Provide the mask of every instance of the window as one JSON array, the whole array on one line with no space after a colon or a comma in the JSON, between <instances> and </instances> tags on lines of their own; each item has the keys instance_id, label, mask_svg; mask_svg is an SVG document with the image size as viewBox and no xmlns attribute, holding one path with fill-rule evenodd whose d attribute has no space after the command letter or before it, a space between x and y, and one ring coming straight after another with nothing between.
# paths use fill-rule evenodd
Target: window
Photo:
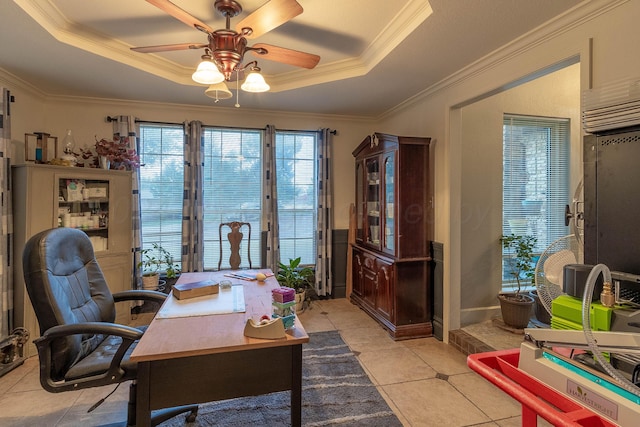
<instances>
[{"instance_id":1,"label":"window","mask_svg":"<svg viewBox=\"0 0 640 427\"><path fill-rule=\"evenodd\" d=\"M203 155L204 159L203 188L204 266L206 270L217 269L220 255L219 223L237 221L251 223L251 258L253 266L259 266L261 261L260 252L262 193L262 131L254 130L204 128L204 146ZM226 239L227 230L223 230L223 267L228 265L229 254ZM249 264L245 253L241 253L241 268L248 268ZM250 238L246 233L242 241ZM241 250L246 251L246 246L242 245Z\"/></svg>"},{"instance_id":2,"label":"window","mask_svg":"<svg viewBox=\"0 0 640 427\"><path fill-rule=\"evenodd\" d=\"M516 234L531 235L537 238L536 252L540 253L555 240L568 234L568 228L564 224L564 209L569 200L569 119L510 115L505 115L503 125L503 234ZM504 273L505 253L503 253L503 283L509 280L508 276Z\"/></svg>"},{"instance_id":3,"label":"window","mask_svg":"<svg viewBox=\"0 0 640 427\"><path fill-rule=\"evenodd\" d=\"M204 266L206 270L217 269L220 255L219 226L220 222L239 221L251 223L251 259L254 266L261 265L261 242L263 155L263 134L261 130L203 127L204 142L203 157L204 162L203 185ZM142 124L140 132L140 155L143 166L140 170L141 230L144 248L149 248L153 242L158 242L178 260L181 252L182 208L184 175L183 164L184 129L182 125ZM303 264L315 264L316 242L316 147L317 132L276 132L276 161L280 231L281 259L285 261L300 256ZM242 267L248 267L246 256L242 256ZM223 253L223 268L228 258L228 253ZM223 244L223 250L229 247Z\"/></svg>"},{"instance_id":4,"label":"window","mask_svg":"<svg viewBox=\"0 0 640 427\"><path fill-rule=\"evenodd\" d=\"M301 264L315 265L316 253L315 231L317 227L317 204L316 200L317 196L316 185L317 179L316 132L276 132L276 159L278 206L280 237L280 255L285 264L288 259L301 258Z\"/></svg>"},{"instance_id":5,"label":"window","mask_svg":"<svg viewBox=\"0 0 640 427\"><path fill-rule=\"evenodd\" d=\"M175 261L180 262L181 246L183 183L183 151L184 131L182 126L141 126L140 133L140 152L141 162L144 166L139 169L140 173L141 232L144 249L150 249L153 242L157 242L173 256Z\"/></svg>"}]
</instances>

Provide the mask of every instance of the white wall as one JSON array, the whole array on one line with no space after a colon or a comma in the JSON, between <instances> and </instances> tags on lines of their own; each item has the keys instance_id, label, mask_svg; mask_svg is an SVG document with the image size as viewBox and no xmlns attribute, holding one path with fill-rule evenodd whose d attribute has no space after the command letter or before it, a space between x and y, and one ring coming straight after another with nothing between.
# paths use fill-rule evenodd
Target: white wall
<instances>
[{"instance_id":1,"label":"white wall","mask_svg":"<svg viewBox=\"0 0 640 427\"><path fill-rule=\"evenodd\" d=\"M461 269L460 278L465 290L460 302L462 324L476 323L498 314L497 295L501 288L501 276L500 272L501 254L499 239L502 233L502 185L503 117L504 113L539 116L569 118L571 122L571 150L572 156L570 189L575 188L582 174L581 154L582 150L580 123L580 64L571 66L461 108L461 127L462 139L461 162L463 172L461 184Z\"/></svg>"},{"instance_id":2,"label":"white wall","mask_svg":"<svg viewBox=\"0 0 640 427\"><path fill-rule=\"evenodd\" d=\"M640 43L640 34L637 30L637 18L640 14L640 0L612 1L597 0L583 3L581 7L515 41L418 95L386 116L379 127L383 132L430 136L435 139L435 240L444 243L444 337L448 339L448 331L461 326L461 301L477 292L476 283L468 284L462 278L463 272L462 248L466 243L463 237L463 215L468 213L462 191L466 173L463 163L463 151L468 148L462 127L463 113L460 107L470 104L479 99L513 86L514 82L542 74L545 69L553 68L575 57L580 59L580 90L588 89L591 81L594 88L611 81L640 74L640 57L637 53L637 47ZM495 244L494 236L486 235L473 242L479 251L483 247L487 250ZM493 188L485 191L497 192L498 177L488 178ZM486 171L490 175L502 173L500 169ZM574 151L572 161L573 166L579 154ZM487 287L487 295L494 294L494 289Z\"/></svg>"},{"instance_id":3,"label":"white wall","mask_svg":"<svg viewBox=\"0 0 640 427\"><path fill-rule=\"evenodd\" d=\"M334 229L347 229L349 224L349 206L354 200L354 160L351 151L374 129L374 120L362 118L277 112L253 111L241 108L200 107L131 101L61 97L47 97L36 89L15 80L3 83L3 76L0 75L0 82L10 88L17 101L12 104L12 122L13 164L24 161L24 133L45 132L58 137L59 151L62 152L62 141L67 129L71 129L78 147L94 145L95 138L111 138L113 125L105 120L107 116L122 115L132 115L142 120L179 123L188 120L201 120L204 124L211 125L263 128L270 123L280 129L295 130L315 130L326 127L337 130L337 135L333 136L333 166L335 199L334 204Z\"/></svg>"}]
</instances>

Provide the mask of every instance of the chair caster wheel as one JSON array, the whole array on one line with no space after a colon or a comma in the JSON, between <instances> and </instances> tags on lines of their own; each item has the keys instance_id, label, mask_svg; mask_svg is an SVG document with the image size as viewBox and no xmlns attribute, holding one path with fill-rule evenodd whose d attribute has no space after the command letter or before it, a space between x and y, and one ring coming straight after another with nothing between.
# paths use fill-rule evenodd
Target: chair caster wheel
<instances>
[{"instance_id":1,"label":"chair caster wheel","mask_svg":"<svg viewBox=\"0 0 640 427\"><path fill-rule=\"evenodd\" d=\"M191 423L195 422L197 415L197 409L193 409L189 415L187 415L186 420L187 423Z\"/></svg>"}]
</instances>

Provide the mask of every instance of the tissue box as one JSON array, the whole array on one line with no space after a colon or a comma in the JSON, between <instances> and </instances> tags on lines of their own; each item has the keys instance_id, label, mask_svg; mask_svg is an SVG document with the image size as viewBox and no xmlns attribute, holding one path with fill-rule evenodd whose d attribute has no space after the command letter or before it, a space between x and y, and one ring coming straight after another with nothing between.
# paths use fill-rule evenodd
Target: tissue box
<instances>
[{"instance_id":1,"label":"tissue box","mask_svg":"<svg viewBox=\"0 0 640 427\"><path fill-rule=\"evenodd\" d=\"M289 302L295 300L295 290L291 288L285 287L280 287L272 290L272 298L274 302L283 303Z\"/></svg>"},{"instance_id":2,"label":"tissue box","mask_svg":"<svg viewBox=\"0 0 640 427\"><path fill-rule=\"evenodd\" d=\"M179 300L219 293L219 285L211 280L203 280L205 281L194 282L174 285L172 290L174 296Z\"/></svg>"}]
</instances>

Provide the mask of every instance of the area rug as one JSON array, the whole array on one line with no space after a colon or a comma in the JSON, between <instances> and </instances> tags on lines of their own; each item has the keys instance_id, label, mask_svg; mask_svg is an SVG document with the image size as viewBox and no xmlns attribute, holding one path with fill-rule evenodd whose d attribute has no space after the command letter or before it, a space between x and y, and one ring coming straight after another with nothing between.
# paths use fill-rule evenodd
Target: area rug
<instances>
[{"instance_id":1,"label":"area rug","mask_svg":"<svg viewBox=\"0 0 640 427\"><path fill-rule=\"evenodd\" d=\"M307 427L324 426L349 426L390 427L402 425L369 379L356 358L341 338L337 331L309 333L310 339L309 343L303 345L302 425ZM200 405L197 420L188 426L208 426L241 427L252 426L277 427L290 425L290 392L280 392L256 397L240 398L208 403ZM176 427L185 425L184 416L179 416L159 425L163 427Z\"/></svg>"}]
</instances>

